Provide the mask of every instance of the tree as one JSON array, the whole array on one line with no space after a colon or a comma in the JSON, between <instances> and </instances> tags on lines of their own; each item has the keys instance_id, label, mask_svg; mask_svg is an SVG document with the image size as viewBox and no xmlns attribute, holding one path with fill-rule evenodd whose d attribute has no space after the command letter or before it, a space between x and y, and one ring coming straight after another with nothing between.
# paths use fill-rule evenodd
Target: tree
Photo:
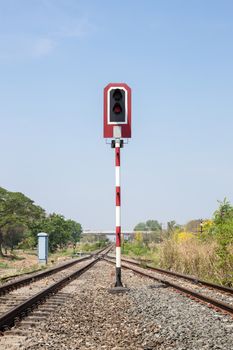
<instances>
[{"instance_id":1,"label":"tree","mask_svg":"<svg viewBox=\"0 0 233 350\"><path fill-rule=\"evenodd\" d=\"M162 227L157 220L147 220L146 222L146 226L148 231L161 231L162 229Z\"/></svg>"},{"instance_id":2,"label":"tree","mask_svg":"<svg viewBox=\"0 0 233 350\"><path fill-rule=\"evenodd\" d=\"M49 250L53 252L54 251L59 247L59 248L63 248L68 242L71 238L67 223L66 222L64 216L57 214L53 213L43 220L42 225L42 231L46 232L49 236Z\"/></svg>"},{"instance_id":3,"label":"tree","mask_svg":"<svg viewBox=\"0 0 233 350\"><path fill-rule=\"evenodd\" d=\"M18 192L11 192L0 187L0 255L3 256L2 247L8 248L12 249L22 241L22 246L31 246L36 244L37 240L37 234L44 231L49 234L49 247L51 251L55 251L58 247L62 248L70 242L76 243L79 240L82 229L81 224L73 220L67 220L61 215L53 213L47 216L44 209L34 204L34 201L27 197L23 194Z\"/></svg>"},{"instance_id":4,"label":"tree","mask_svg":"<svg viewBox=\"0 0 233 350\"><path fill-rule=\"evenodd\" d=\"M161 226L157 220L148 220L145 222L141 222L137 224L134 228L134 231L161 231L162 227Z\"/></svg>"},{"instance_id":5,"label":"tree","mask_svg":"<svg viewBox=\"0 0 233 350\"><path fill-rule=\"evenodd\" d=\"M11 192L4 189L0 187L0 255L3 255L2 248L4 243L4 239L9 242L8 237L9 232L16 232L14 227L29 227L32 223L45 215L45 211L40 207L35 205L34 202L23 194L18 192ZM4 234L4 232L8 232L8 234ZM16 235L14 233L12 237Z\"/></svg>"},{"instance_id":6,"label":"tree","mask_svg":"<svg viewBox=\"0 0 233 350\"><path fill-rule=\"evenodd\" d=\"M192 220L188 222L185 226L185 230L189 232L195 233L199 233L200 231L202 220L200 219L194 219L196 220Z\"/></svg>"},{"instance_id":7,"label":"tree","mask_svg":"<svg viewBox=\"0 0 233 350\"><path fill-rule=\"evenodd\" d=\"M230 203L225 197L223 201L224 202L219 201L219 207L214 213L214 223L217 225L222 224L229 221L229 220L233 220L233 208Z\"/></svg>"},{"instance_id":8,"label":"tree","mask_svg":"<svg viewBox=\"0 0 233 350\"><path fill-rule=\"evenodd\" d=\"M232 244L233 244L233 208L229 202L228 202L225 198L223 202L218 202L220 203L219 207L215 212L213 218L213 224L211 227L211 231L214 236L217 240L220 245L222 250L227 250L228 246Z\"/></svg>"},{"instance_id":9,"label":"tree","mask_svg":"<svg viewBox=\"0 0 233 350\"><path fill-rule=\"evenodd\" d=\"M146 223L142 222L138 223L134 228L134 231L146 231L147 230Z\"/></svg>"},{"instance_id":10,"label":"tree","mask_svg":"<svg viewBox=\"0 0 233 350\"><path fill-rule=\"evenodd\" d=\"M76 222L77 221L72 220L68 220L66 221L69 228L70 234L71 239L73 243L73 244L74 253L76 249L76 245L79 240L80 242L80 238L82 231L82 229L81 224Z\"/></svg>"},{"instance_id":11,"label":"tree","mask_svg":"<svg viewBox=\"0 0 233 350\"><path fill-rule=\"evenodd\" d=\"M37 233L41 231L46 232L49 236L49 250L52 252L58 248L63 249L69 242L73 242L73 245L76 244L80 237L82 230L81 224L73 220L66 220L63 215L52 213L36 226L37 231L33 231Z\"/></svg>"},{"instance_id":12,"label":"tree","mask_svg":"<svg viewBox=\"0 0 233 350\"><path fill-rule=\"evenodd\" d=\"M13 250L22 240L24 236L25 228L22 224L10 224L4 229L3 236L3 246L6 248L4 249L10 248L12 252Z\"/></svg>"},{"instance_id":13,"label":"tree","mask_svg":"<svg viewBox=\"0 0 233 350\"><path fill-rule=\"evenodd\" d=\"M224 202L220 202L219 208L215 212L213 216L213 222L210 229L210 233L214 237L218 244L217 252L219 259L219 263L221 267L224 271L233 270L233 208L230 203L226 198L222 201ZM226 280L229 280L228 276L226 276Z\"/></svg>"},{"instance_id":14,"label":"tree","mask_svg":"<svg viewBox=\"0 0 233 350\"><path fill-rule=\"evenodd\" d=\"M146 245L150 243L151 242L159 243L161 241L162 231L162 227L157 220L148 220L144 223L145 222L141 222L135 226L134 231L146 231L143 235L143 241Z\"/></svg>"}]
</instances>

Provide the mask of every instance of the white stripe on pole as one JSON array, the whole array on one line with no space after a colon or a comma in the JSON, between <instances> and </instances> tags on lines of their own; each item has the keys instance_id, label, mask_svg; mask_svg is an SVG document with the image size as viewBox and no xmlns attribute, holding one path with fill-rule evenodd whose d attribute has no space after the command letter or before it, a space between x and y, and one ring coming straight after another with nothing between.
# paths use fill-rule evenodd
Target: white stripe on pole
<instances>
[{"instance_id":1,"label":"white stripe on pole","mask_svg":"<svg viewBox=\"0 0 233 350\"><path fill-rule=\"evenodd\" d=\"M121 226L121 221L120 218L121 220L120 213L121 215L120 210L121 207L120 206L116 206L116 227Z\"/></svg>"},{"instance_id":2,"label":"white stripe on pole","mask_svg":"<svg viewBox=\"0 0 233 350\"><path fill-rule=\"evenodd\" d=\"M119 187L120 185L120 166L116 166L115 169L116 183L116 187Z\"/></svg>"},{"instance_id":3,"label":"white stripe on pole","mask_svg":"<svg viewBox=\"0 0 233 350\"><path fill-rule=\"evenodd\" d=\"M121 247L116 247L116 267L120 268L121 266Z\"/></svg>"}]
</instances>

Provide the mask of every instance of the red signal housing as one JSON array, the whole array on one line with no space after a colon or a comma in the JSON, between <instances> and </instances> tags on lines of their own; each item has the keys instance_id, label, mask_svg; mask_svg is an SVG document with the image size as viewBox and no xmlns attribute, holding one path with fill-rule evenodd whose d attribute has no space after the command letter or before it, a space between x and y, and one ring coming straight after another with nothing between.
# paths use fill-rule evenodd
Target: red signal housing
<instances>
[{"instance_id":1,"label":"red signal housing","mask_svg":"<svg viewBox=\"0 0 233 350\"><path fill-rule=\"evenodd\" d=\"M104 138L131 138L131 88L127 84L123 83L109 83L104 89Z\"/></svg>"}]
</instances>

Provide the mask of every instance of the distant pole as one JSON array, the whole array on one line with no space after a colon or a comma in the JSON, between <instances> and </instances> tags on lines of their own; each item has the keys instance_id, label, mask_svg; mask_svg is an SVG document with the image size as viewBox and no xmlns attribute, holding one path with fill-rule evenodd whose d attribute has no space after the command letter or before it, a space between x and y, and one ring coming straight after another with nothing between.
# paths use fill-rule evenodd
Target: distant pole
<instances>
[{"instance_id":1,"label":"distant pole","mask_svg":"<svg viewBox=\"0 0 233 350\"><path fill-rule=\"evenodd\" d=\"M200 233L202 236L203 230L203 221L201 218L200 223Z\"/></svg>"},{"instance_id":2,"label":"distant pole","mask_svg":"<svg viewBox=\"0 0 233 350\"><path fill-rule=\"evenodd\" d=\"M116 198L116 281L115 286L118 287L122 287L121 276L121 198L120 177L120 151L121 143L119 138L115 139L115 176Z\"/></svg>"}]
</instances>

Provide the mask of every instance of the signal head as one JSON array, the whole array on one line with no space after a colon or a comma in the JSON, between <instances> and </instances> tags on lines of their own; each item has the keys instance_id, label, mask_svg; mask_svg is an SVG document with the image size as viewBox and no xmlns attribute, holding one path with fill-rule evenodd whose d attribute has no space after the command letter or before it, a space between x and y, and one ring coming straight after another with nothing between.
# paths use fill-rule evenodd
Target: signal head
<instances>
[{"instance_id":1,"label":"signal head","mask_svg":"<svg viewBox=\"0 0 233 350\"><path fill-rule=\"evenodd\" d=\"M122 98L122 94L120 89L118 88L116 89L115 89L113 93L113 97L116 101L120 101Z\"/></svg>"},{"instance_id":2,"label":"signal head","mask_svg":"<svg viewBox=\"0 0 233 350\"><path fill-rule=\"evenodd\" d=\"M123 83L109 83L104 89L104 138L130 138L131 136L131 89L127 84Z\"/></svg>"}]
</instances>

